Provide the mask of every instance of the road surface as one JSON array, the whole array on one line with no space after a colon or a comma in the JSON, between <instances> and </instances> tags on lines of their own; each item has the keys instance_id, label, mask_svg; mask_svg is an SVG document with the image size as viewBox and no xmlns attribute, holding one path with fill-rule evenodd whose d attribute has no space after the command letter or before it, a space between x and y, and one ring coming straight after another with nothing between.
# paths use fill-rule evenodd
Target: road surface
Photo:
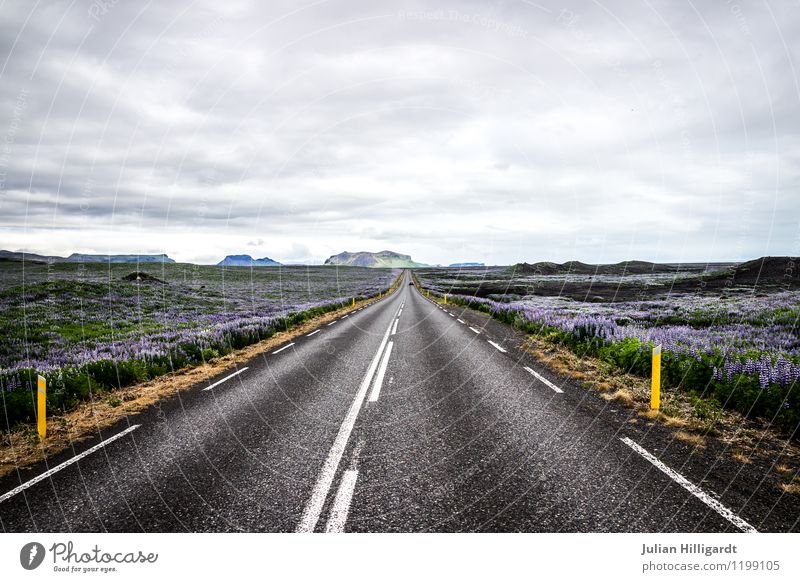
<instances>
[{"instance_id":1,"label":"road surface","mask_svg":"<svg viewBox=\"0 0 800 582\"><path fill-rule=\"evenodd\" d=\"M689 445L675 441L663 427L630 422L632 413L550 373L520 350L521 334L480 314L434 303L415 290L409 273L393 295L278 348L123 422L95 438L32 468L0 479L0 530L5 531L221 531L276 532L499 531L553 532L570 531L785 531L797 528L798 507L794 498L759 489L759 479L695 456Z\"/></svg>"}]
</instances>

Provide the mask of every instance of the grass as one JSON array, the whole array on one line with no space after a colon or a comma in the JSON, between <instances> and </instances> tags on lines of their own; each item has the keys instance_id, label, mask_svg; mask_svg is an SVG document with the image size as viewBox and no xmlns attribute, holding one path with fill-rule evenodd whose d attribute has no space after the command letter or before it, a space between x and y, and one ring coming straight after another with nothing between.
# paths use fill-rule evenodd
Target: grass
<instances>
[{"instance_id":1,"label":"grass","mask_svg":"<svg viewBox=\"0 0 800 582\"><path fill-rule=\"evenodd\" d=\"M41 264L0 262L0 389L2 393L2 417L10 428L17 422L30 422L35 418L33 391L36 375L41 374L48 380L48 415L74 409L81 401L188 367L206 363L348 304L355 298L362 301L386 291L396 281L400 271L351 267L224 268L175 264L130 264ZM136 272L148 275L138 281Z\"/></svg>"},{"instance_id":2,"label":"grass","mask_svg":"<svg viewBox=\"0 0 800 582\"><path fill-rule=\"evenodd\" d=\"M207 384L213 378L235 366L239 366L262 353L271 351L277 346L309 332L313 329L340 317L354 308L349 306L321 315L317 319L300 323L289 331L280 331L270 338L207 362L183 370L178 374L170 374L121 388L103 397L96 397L80 403L70 410L59 411L48 419L48 435L44 442L40 440L36 431L31 425L20 424L9 430L0 433L0 477L21 467L30 465L62 451L131 415L139 413L163 399L171 397L200 384ZM367 304L375 299L360 304Z\"/></svg>"}]
</instances>

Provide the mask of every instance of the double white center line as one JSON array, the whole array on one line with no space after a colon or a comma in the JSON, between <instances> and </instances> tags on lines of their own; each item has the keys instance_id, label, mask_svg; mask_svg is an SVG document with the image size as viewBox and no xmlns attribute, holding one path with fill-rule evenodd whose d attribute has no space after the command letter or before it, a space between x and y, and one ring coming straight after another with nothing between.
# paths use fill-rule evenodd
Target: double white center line
<instances>
[{"instance_id":1,"label":"double white center line","mask_svg":"<svg viewBox=\"0 0 800 582\"><path fill-rule=\"evenodd\" d=\"M356 445L351 462L350 467L344 473L332 505L329 516L325 529L326 533L339 533L344 532L346 523L353 497L356 483L359 474L358 467L358 462L361 451L366 443L362 440Z\"/></svg>"},{"instance_id":2,"label":"double white center line","mask_svg":"<svg viewBox=\"0 0 800 582\"><path fill-rule=\"evenodd\" d=\"M371 383L387 345L394 321L393 317L372 360L353 401L346 415L322 468L311 495L296 530L298 532L313 532L318 522L324 505L354 426L356 420Z\"/></svg>"},{"instance_id":3,"label":"double white center line","mask_svg":"<svg viewBox=\"0 0 800 582\"><path fill-rule=\"evenodd\" d=\"M348 469L345 472L333 503L328 521L325 529L326 533L340 533L344 531L358 475L358 469Z\"/></svg>"},{"instance_id":4,"label":"double white center line","mask_svg":"<svg viewBox=\"0 0 800 582\"><path fill-rule=\"evenodd\" d=\"M383 356L373 388L369 398L369 402L375 402L378 400L380 392L393 346L394 341L390 341Z\"/></svg>"}]
</instances>

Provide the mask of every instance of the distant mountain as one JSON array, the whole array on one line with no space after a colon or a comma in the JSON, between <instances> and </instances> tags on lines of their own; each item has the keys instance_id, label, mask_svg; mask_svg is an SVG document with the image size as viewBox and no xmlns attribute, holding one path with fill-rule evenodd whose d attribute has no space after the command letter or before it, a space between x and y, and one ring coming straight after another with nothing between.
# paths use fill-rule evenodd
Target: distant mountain
<instances>
[{"instance_id":1,"label":"distant mountain","mask_svg":"<svg viewBox=\"0 0 800 582\"><path fill-rule=\"evenodd\" d=\"M246 254L244 255L228 255L216 265L219 266L237 266L254 267L275 266L279 266L282 264L267 257L256 259Z\"/></svg>"},{"instance_id":2,"label":"distant mountain","mask_svg":"<svg viewBox=\"0 0 800 582\"><path fill-rule=\"evenodd\" d=\"M728 263L710 264L688 263L684 264L674 263L656 263L644 261L631 260L612 264L595 265L583 263L579 261L568 261L562 264L550 262L524 263L519 263L508 268L516 274L547 276L546 275L633 275L660 273L679 273L690 272L697 273L717 271L731 264Z\"/></svg>"},{"instance_id":3,"label":"distant mountain","mask_svg":"<svg viewBox=\"0 0 800 582\"><path fill-rule=\"evenodd\" d=\"M325 261L324 265L355 266L377 268L407 268L420 267L425 265L413 261L410 256L388 251L372 252L344 252L330 257Z\"/></svg>"},{"instance_id":4,"label":"distant mountain","mask_svg":"<svg viewBox=\"0 0 800 582\"><path fill-rule=\"evenodd\" d=\"M517 273L528 275L641 275L649 273L673 273L680 269L675 265L667 265L642 261L625 261L611 265L590 265L576 261L571 261L561 264L544 261L538 263L518 263L511 268Z\"/></svg>"},{"instance_id":5,"label":"distant mountain","mask_svg":"<svg viewBox=\"0 0 800 582\"><path fill-rule=\"evenodd\" d=\"M449 265L449 267L459 268L462 267L484 267L485 265L484 263L478 262L464 262L460 263L454 263Z\"/></svg>"},{"instance_id":6,"label":"distant mountain","mask_svg":"<svg viewBox=\"0 0 800 582\"><path fill-rule=\"evenodd\" d=\"M144 255L138 255L132 254L118 255L82 254L74 253L65 259L65 262L84 263L104 263L108 262L113 263L176 263L173 259L169 258L166 254Z\"/></svg>"},{"instance_id":7,"label":"distant mountain","mask_svg":"<svg viewBox=\"0 0 800 582\"><path fill-rule=\"evenodd\" d=\"M14 252L5 250L0 250L0 260L11 261L26 261L46 263L59 262L65 262L65 257L47 256L31 253Z\"/></svg>"},{"instance_id":8,"label":"distant mountain","mask_svg":"<svg viewBox=\"0 0 800 582\"><path fill-rule=\"evenodd\" d=\"M173 259L169 258L166 254L148 255L107 255L85 254L73 253L69 257L51 256L47 256L31 253L15 252L0 250L0 260L27 261L49 263L104 263L108 262L115 263L176 263Z\"/></svg>"},{"instance_id":9,"label":"distant mountain","mask_svg":"<svg viewBox=\"0 0 800 582\"><path fill-rule=\"evenodd\" d=\"M727 286L780 287L785 289L800 287L800 270L797 266L797 259L793 257L781 256L767 256L735 265L728 269L714 273L707 281L711 282L716 279L722 282Z\"/></svg>"}]
</instances>

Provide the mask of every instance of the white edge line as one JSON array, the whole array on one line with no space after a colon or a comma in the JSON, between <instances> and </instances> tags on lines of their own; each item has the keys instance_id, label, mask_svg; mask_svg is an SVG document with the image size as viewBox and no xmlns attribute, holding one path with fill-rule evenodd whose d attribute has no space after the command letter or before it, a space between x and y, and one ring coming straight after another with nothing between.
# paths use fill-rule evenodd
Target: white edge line
<instances>
[{"instance_id":1,"label":"white edge line","mask_svg":"<svg viewBox=\"0 0 800 582\"><path fill-rule=\"evenodd\" d=\"M348 469L344 474L332 506L329 518L326 527L326 533L340 533L344 532L345 526L353 496L358 474L358 470L354 469Z\"/></svg>"},{"instance_id":2,"label":"white edge line","mask_svg":"<svg viewBox=\"0 0 800 582\"><path fill-rule=\"evenodd\" d=\"M376 402L378 399L390 357L394 342L390 341L383 355L373 387L372 391L369 398L369 402Z\"/></svg>"},{"instance_id":3,"label":"white edge line","mask_svg":"<svg viewBox=\"0 0 800 582\"><path fill-rule=\"evenodd\" d=\"M352 404L341 426L323 466L299 523L295 531L299 533L306 532L313 532L316 526L339 464L344 453L351 433L369 387L389 338L392 323L390 322L380 345L364 377Z\"/></svg>"},{"instance_id":4,"label":"white edge line","mask_svg":"<svg viewBox=\"0 0 800 582\"><path fill-rule=\"evenodd\" d=\"M397 328L399 323L399 319L395 319L394 324L392 330L391 335L395 335L397 331Z\"/></svg>"},{"instance_id":5,"label":"white edge line","mask_svg":"<svg viewBox=\"0 0 800 582\"><path fill-rule=\"evenodd\" d=\"M460 318L456 320L459 321L457 322L464 324L466 323L461 319Z\"/></svg>"},{"instance_id":6,"label":"white edge line","mask_svg":"<svg viewBox=\"0 0 800 582\"><path fill-rule=\"evenodd\" d=\"M473 331L474 333L478 334L482 333L480 331L475 328L470 326L469 329Z\"/></svg>"},{"instance_id":7,"label":"white edge line","mask_svg":"<svg viewBox=\"0 0 800 582\"><path fill-rule=\"evenodd\" d=\"M234 377L242 373L248 369L248 367L244 367L207 387L202 390L204 391L208 391Z\"/></svg>"},{"instance_id":8,"label":"white edge line","mask_svg":"<svg viewBox=\"0 0 800 582\"><path fill-rule=\"evenodd\" d=\"M295 345L294 341L281 348L271 353L274 355L279 353Z\"/></svg>"},{"instance_id":9,"label":"white edge line","mask_svg":"<svg viewBox=\"0 0 800 582\"><path fill-rule=\"evenodd\" d=\"M549 387L553 390L558 393L563 393L563 390L542 376L532 369L526 366L522 367L540 381Z\"/></svg>"},{"instance_id":10,"label":"white edge line","mask_svg":"<svg viewBox=\"0 0 800 582\"><path fill-rule=\"evenodd\" d=\"M54 467L25 483L0 496L0 503L43 480L57 472L87 456L140 427L142 425L136 424L92 447L70 459Z\"/></svg>"},{"instance_id":11,"label":"white edge line","mask_svg":"<svg viewBox=\"0 0 800 582\"><path fill-rule=\"evenodd\" d=\"M336 320L331 322L326 326L331 326L335 324L339 320Z\"/></svg>"},{"instance_id":12,"label":"white edge line","mask_svg":"<svg viewBox=\"0 0 800 582\"><path fill-rule=\"evenodd\" d=\"M494 347L499 351L503 353L507 353L507 351L499 345L496 343L490 340L487 340L489 344L490 344Z\"/></svg>"},{"instance_id":13,"label":"white edge line","mask_svg":"<svg viewBox=\"0 0 800 582\"><path fill-rule=\"evenodd\" d=\"M320 332L322 330L318 329L306 335L306 337L310 337Z\"/></svg>"},{"instance_id":14,"label":"white edge line","mask_svg":"<svg viewBox=\"0 0 800 582\"><path fill-rule=\"evenodd\" d=\"M756 529L717 500L710 496L700 488L691 482L682 475L664 464L660 460L626 436L620 439L627 445L668 476L705 504L742 531L748 533L758 533Z\"/></svg>"}]
</instances>

